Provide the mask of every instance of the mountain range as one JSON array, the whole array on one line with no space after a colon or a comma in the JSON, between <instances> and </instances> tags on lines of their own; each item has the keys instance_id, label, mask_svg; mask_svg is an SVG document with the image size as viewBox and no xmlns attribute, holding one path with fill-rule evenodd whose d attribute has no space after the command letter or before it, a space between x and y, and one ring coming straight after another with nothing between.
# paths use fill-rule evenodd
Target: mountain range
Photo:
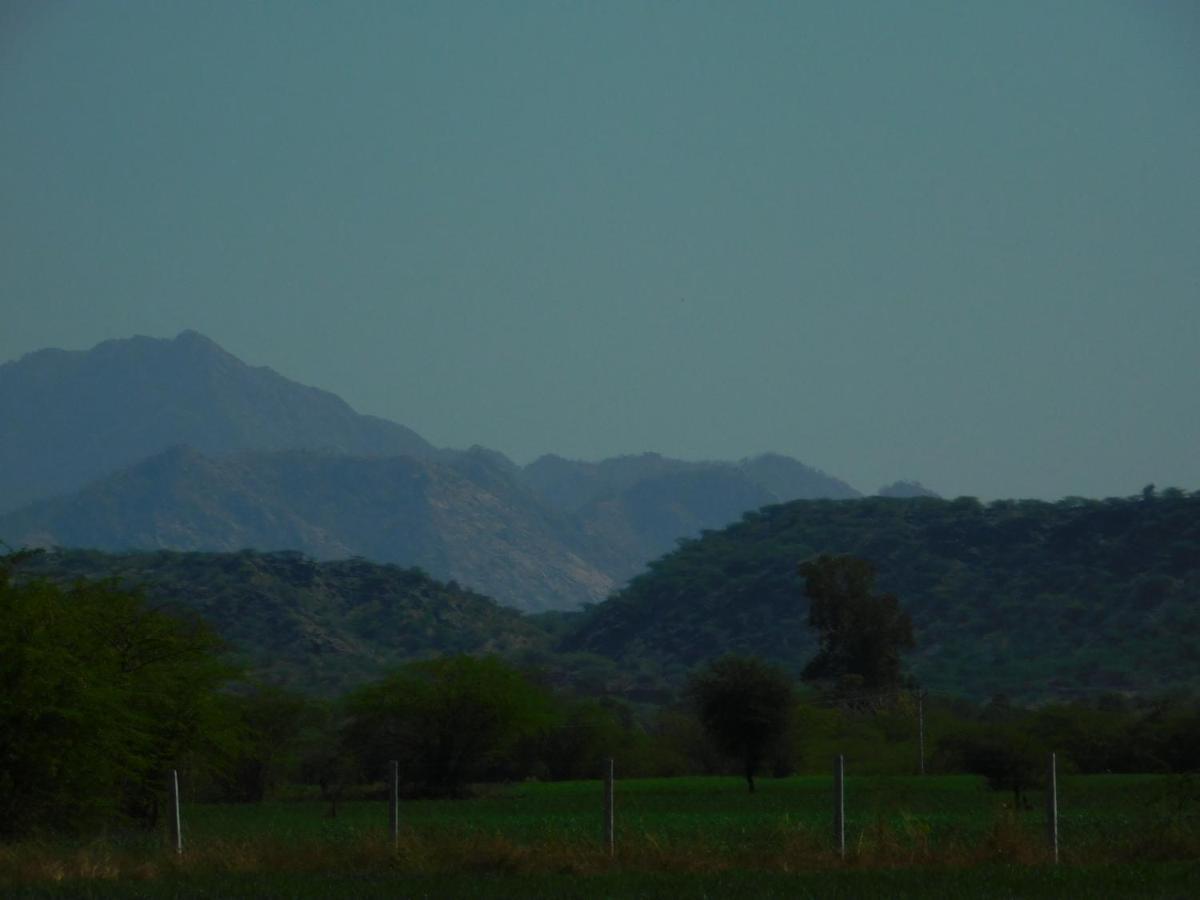
<instances>
[{"instance_id":1,"label":"mountain range","mask_svg":"<svg viewBox=\"0 0 1200 900\"><path fill-rule=\"evenodd\" d=\"M911 669L927 688L976 698L998 693L1033 700L1106 690L1141 694L1200 685L1200 493L1147 488L1141 497L1108 500L1010 501L942 500L917 481L900 481L864 498L850 484L773 453L737 461L685 462L649 453L586 463L548 454L522 467L493 449L439 449L403 425L359 414L337 397L243 363L194 331L170 340L140 338L106 342L88 352L40 351L0 367L0 537L7 545L88 548L48 553L38 564L50 578L115 577L144 586L157 602L179 603L201 612L263 678L332 693L397 661L442 652L497 652L535 664L567 682L641 699L670 697L696 665L730 650L757 655L799 672L814 650L797 563L818 553L850 553L870 560L879 571L879 590L893 593L912 616L917 638Z\"/></svg>"},{"instance_id":2,"label":"mountain range","mask_svg":"<svg viewBox=\"0 0 1200 900\"><path fill-rule=\"evenodd\" d=\"M1169 490L1127 499L1049 503L878 497L843 501L800 501L767 507L726 528L686 541L613 596L583 612L523 614L452 582L438 582L419 570L355 559L320 562L296 552L183 553L172 551L108 554L93 550L63 550L36 556L18 568L21 575L71 582L81 578L112 578L143 587L152 603L198 612L224 638L252 677L330 696L376 676L393 664L438 653L499 653L543 678L581 693L660 703L676 698L694 668L730 651L764 658L798 675L817 650L797 563L820 552L849 553L872 561L878 573L877 593L892 593L913 621L917 645L905 664L925 690L980 701L998 694L1029 703L1102 694L1152 696L1200 687L1200 494Z\"/></svg>"},{"instance_id":3,"label":"mountain range","mask_svg":"<svg viewBox=\"0 0 1200 900\"><path fill-rule=\"evenodd\" d=\"M438 452L415 432L397 423L357 413L333 394L288 380L269 368L248 366L199 333L187 330L171 341L144 337L106 341L87 351L41 350L0 366L0 422L6 423L0 441L0 512L7 512L33 500L66 493L174 445L187 445L210 455L247 450L321 449L355 455L409 455L428 459Z\"/></svg>"},{"instance_id":4,"label":"mountain range","mask_svg":"<svg viewBox=\"0 0 1200 900\"><path fill-rule=\"evenodd\" d=\"M204 551L297 550L322 560L357 556L423 569L440 578L457 580L521 610L566 609L599 601L680 540L728 524L754 508L798 498L850 498L860 496L850 485L787 457L771 454L734 462L685 462L650 453L587 463L546 455L524 467L483 446L463 451L436 448L404 425L361 414L330 393L291 381L268 368L249 366L195 331L167 340L142 337L104 342L89 351L42 350L0 367L0 537L10 545L87 547L110 550L165 549Z\"/></svg>"}]
</instances>

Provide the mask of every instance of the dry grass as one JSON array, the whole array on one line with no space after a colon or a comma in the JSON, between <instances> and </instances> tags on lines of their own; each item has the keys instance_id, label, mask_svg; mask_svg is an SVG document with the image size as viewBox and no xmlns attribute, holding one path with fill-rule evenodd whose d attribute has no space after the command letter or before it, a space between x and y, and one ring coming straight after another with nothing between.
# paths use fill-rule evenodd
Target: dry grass
<instances>
[{"instance_id":1,"label":"dry grass","mask_svg":"<svg viewBox=\"0 0 1200 900\"><path fill-rule=\"evenodd\" d=\"M34 841L0 847L0 886L98 879L142 880L171 875L261 873L375 873L425 875L460 873L511 875L560 874L591 876L615 871L694 874L747 870L787 873L845 868L956 868L999 863L1035 866L1048 862L1046 844L1010 818L1000 815L981 840L948 840L934 847L927 826L918 819L902 819L898 826L882 819L869 824L849 841L844 860L834 851L829 836L804 827L777 830L755 846L727 846L716 840L668 840L649 833L623 837L616 858L610 858L596 841L542 840L519 842L494 833L430 837L404 830L396 846L381 836L334 842L312 839L287 841L265 837L237 840L211 839L194 843L181 857L165 849L137 848L99 841L75 847ZM1195 833L1148 834L1131 841L1064 852L1063 862L1079 864L1112 863L1195 858L1200 855Z\"/></svg>"}]
</instances>

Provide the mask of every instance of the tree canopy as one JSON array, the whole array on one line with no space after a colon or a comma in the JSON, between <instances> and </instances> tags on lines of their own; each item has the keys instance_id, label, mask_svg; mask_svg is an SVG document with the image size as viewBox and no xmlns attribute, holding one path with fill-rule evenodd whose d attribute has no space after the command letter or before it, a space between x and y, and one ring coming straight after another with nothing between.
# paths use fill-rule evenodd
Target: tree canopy
<instances>
[{"instance_id":1,"label":"tree canopy","mask_svg":"<svg viewBox=\"0 0 1200 900\"><path fill-rule=\"evenodd\" d=\"M13 573L27 555L0 556L0 834L15 835L45 829L78 828L120 816L153 818L167 768L179 766L207 746L230 737L217 690L232 672L218 660L219 640L197 620L178 617L146 605L140 595L108 583L79 583L67 589L42 580L18 581Z\"/></svg>"},{"instance_id":2,"label":"tree canopy","mask_svg":"<svg viewBox=\"0 0 1200 900\"><path fill-rule=\"evenodd\" d=\"M796 562L827 554L847 554L872 561L878 572L877 591L896 595L912 618L918 646L906 661L925 687L949 691L983 701L1000 691L1025 704L1107 691L1147 696L1171 689L1196 690L1200 680L1200 492L1158 490L1151 498L1065 499L1057 502L868 498L844 501L800 501L767 507L720 531L706 532L653 563L560 642L563 649L619 659L623 671L642 673L639 691L664 686L664 695L696 666L726 651L760 656L797 673L818 650L815 630L806 627L808 604L800 601Z\"/></svg>"},{"instance_id":3,"label":"tree canopy","mask_svg":"<svg viewBox=\"0 0 1200 900\"><path fill-rule=\"evenodd\" d=\"M819 651L803 670L803 678L810 680L852 681L866 692L879 693L894 691L900 686L902 675L901 654L915 646L911 619L900 607L895 595L874 595L875 570L870 562L851 556L832 556L824 554L800 565L799 570L805 581L805 592L810 602L808 624L819 633Z\"/></svg>"},{"instance_id":4,"label":"tree canopy","mask_svg":"<svg viewBox=\"0 0 1200 900\"><path fill-rule=\"evenodd\" d=\"M352 692L347 699L349 718L345 731L346 744L359 759L366 774L379 776L390 758L399 760L404 781L420 791L441 794L459 793L470 782L480 779L519 742L544 730L551 722L552 712L549 695L507 664L494 657L477 658L463 655L416 662L401 666L385 678Z\"/></svg>"},{"instance_id":5,"label":"tree canopy","mask_svg":"<svg viewBox=\"0 0 1200 900\"><path fill-rule=\"evenodd\" d=\"M750 793L755 791L754 778L766 758L787 733L794 702L794 693L790 678L780 669L756 659L728 655L714 661L695 673L689 683L688 692L707 735L722 751L740 760Z\"/></svg>"}]
</instances>

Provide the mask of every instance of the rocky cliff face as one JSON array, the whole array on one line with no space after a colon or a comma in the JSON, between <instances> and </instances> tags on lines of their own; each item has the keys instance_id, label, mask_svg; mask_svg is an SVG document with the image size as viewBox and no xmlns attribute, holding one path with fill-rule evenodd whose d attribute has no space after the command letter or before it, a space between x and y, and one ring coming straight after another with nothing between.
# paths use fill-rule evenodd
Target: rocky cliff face
<instances>
[{"instance_id":1,"label":"rocky cliff face","mask_svg":"<svg viewBox=\"0 0 1200 900\"><path fill-rule=\"evenodd\" d=\"M172 449L104 479L67 498L44 501L0 518L0 533L12 545L88 547L112 551L134 548L208 551L297 550L323 560L358 556L422 568L439 578L454 579L510 605L527 610L571 607L604 599L615 585L613 578L589 562L591 540L577 527L548 510L485 460L437 462L409 457L361 458L311 452L245 453L213 458L183 447Z\"/></svg>"}]
</instances>

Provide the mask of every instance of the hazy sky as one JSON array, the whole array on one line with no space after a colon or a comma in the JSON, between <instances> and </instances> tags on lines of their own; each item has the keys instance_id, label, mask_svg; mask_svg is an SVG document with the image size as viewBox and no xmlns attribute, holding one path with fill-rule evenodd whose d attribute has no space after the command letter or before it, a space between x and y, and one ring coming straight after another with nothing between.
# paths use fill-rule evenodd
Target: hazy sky
<instances>
[{"instance_id":1,"label":"hazy sky","mask_svg":"<svg viewBox=\"0 0 1200 900\"><path fill-rule=\"evenodd\" d=\"M244 359L340 394L359 410L403 421L440 446L488 445L524 462L546 451L584 459L651 449L686 458L734 458L769 450L787 453L871 491L894 478L918 478L949 496L1132 495L1148 482L1200 490L1200 5L1195 2L677 3L19 2L0 0L0 361L46 346L85 348L107 338L198 329Z\"/></svg>"}]
</instances>

